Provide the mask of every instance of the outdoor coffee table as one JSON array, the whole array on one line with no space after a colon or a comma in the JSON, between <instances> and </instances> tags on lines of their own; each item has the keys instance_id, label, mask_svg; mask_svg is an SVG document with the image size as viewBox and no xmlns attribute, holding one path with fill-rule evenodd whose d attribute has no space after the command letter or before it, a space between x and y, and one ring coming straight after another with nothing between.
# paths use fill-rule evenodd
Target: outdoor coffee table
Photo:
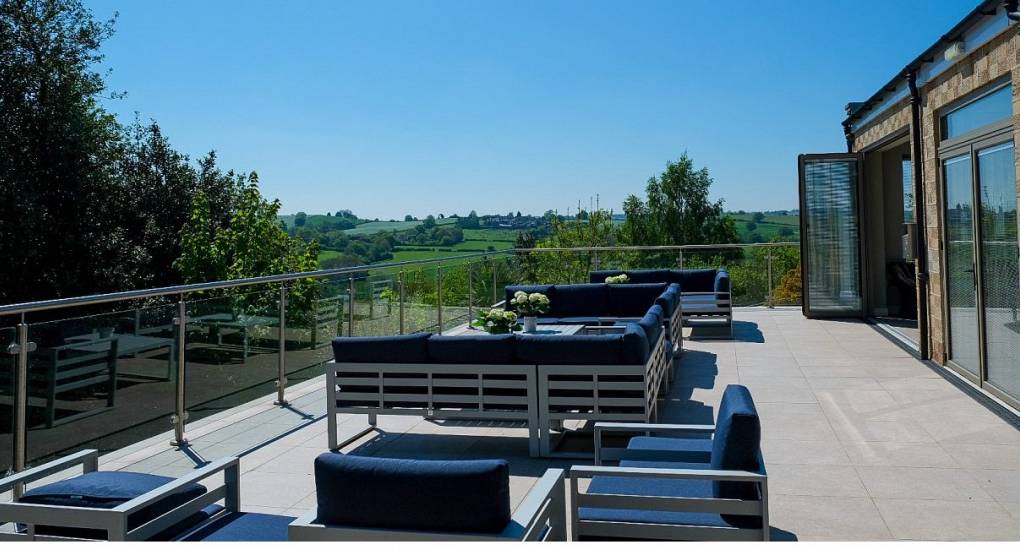
<instances>
[{"instance_id":1,"label":"outdoor coffee table","mask_svg":"<svg viewBox=\"0 0 1020 550\"><path fill-rule=\"evenodd\" d=\"M535 332L528 333L521 331L515 331L516 334L551 335L572 335L581 333L585 331L586 325L570 324L557 325L547 324L540 324ZM467 336L484 335L488 334L486 331L472 326L467 322L442 333L443 336Z\"/></svg>"}]
</instances>

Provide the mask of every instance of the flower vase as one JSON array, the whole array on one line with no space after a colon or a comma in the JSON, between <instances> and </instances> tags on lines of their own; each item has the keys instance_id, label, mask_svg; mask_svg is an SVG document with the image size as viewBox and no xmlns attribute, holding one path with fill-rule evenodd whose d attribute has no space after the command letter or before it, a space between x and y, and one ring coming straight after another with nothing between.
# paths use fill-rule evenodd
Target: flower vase
<instances>
[{"instance_id":1,"label":"flower vase","mask_svg":"<svg viewBox=\"0 0 1020 550\"><path fill-rule=\"evenodd\" d=\"M533 316L524 316L524 332L533 333L537 331L537 317Z\"/></svg>"}]
</instances>

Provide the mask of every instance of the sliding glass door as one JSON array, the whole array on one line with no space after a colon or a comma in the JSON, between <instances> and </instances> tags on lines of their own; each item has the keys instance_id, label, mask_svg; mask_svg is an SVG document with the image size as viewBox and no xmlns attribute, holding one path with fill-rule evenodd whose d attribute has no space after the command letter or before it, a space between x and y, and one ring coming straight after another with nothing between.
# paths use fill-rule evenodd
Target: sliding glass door
<instances>
[{"instance_id":1,"label":"sliding glass door","mask_svg":"<svg viewBox=\"0 0 1020 550\"><path fill-rule=\"evenodd\" d=\"M980 363L978 317L978 299L976 273L977 265L974 223L973 184L971 155L969 153L943 161L943 170L946 192L946 270L948 310L950 335L949 360L976 376L980 375Z\"/></svg>"},{"instance_id":2,"label":"sliding glass door","mask_svg":"<svg viewBox=\"0 0 1020 550\"><path fill-rule=\"evenodd\" d=\"M979 186L982 281L987 380L994 385L1012 396L1020 396L1020 321L1017 316L1020 305L1020 249L1018 235L1016 169L1013 142L977 150Z\"/></svg>"}]
</instances>

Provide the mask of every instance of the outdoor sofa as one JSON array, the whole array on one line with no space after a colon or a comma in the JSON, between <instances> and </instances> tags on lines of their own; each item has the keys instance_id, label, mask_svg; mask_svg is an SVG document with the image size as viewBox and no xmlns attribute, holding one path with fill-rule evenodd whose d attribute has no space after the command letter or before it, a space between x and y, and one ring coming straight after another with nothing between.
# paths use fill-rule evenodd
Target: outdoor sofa
<instances>
[{"instance_id":1,"label":"outdoor sofa","mask_svg":"<svg viewBox=\"0 0 1020 550\"><path fill-rule=\"evenodd\" d=\"M573 466L569 472L571 532L574 539L605 538L714 541L719 540L769 540L767 474L760 446L760 421L749 391L742 385L728 385L721 400L716 426L648 424L600 423L595 425L596 466ZM611 455L610 450L602 448L602 436L604 432L669 433L671 437L640 436L631 438L626 448ZM603 466L602 461L619 459L619 466ZM588 487L582 491L578 484L581 479L591 479Z\"/></svg>"},{"instance_id":2,"label":"outdoor sofa","mask_svg":"<svg viewBox=\"0 0 1020 550\"><path fill-rule=\"evenodd\" d=\"M16 527L14 532L0 532L0 540L104 540L119 541L174 540L271 541L286 540L287 525L296 518L266 514L240 512L240 474L238 457L230 457L214 461L178 479L136 472L98 470L98 451L93 449L79 452L1 479L0 492L11 491L19 484L46 481L80 465L83 473L34 487L12 502L0 503L0 523L13 523Z\"/></svg>"},{"instance_id":3,"label":"outdoor sofa","mask_svg":"<svg viewBox=\"0 0 1020 550\"><path fill-rule=\"evenodd\" d=\"M589 280L593 283L602 283L608 277L626 274L630 283L658 283L679 284L681 291L680 307L682 311L683 323L688 326L722 326L732 337L732 298L729 272L723 268L709 269L678 269L614 270L590 271Z\"/></svg>"},{"instance_id":4,"label":"outdoor sofa","mask_svg":"<svg viewBox=\"0 0 1020 550\"><path fill-rule=\"evenodd\" d=\"M550 300L550 311L538 318L538 324L581 324L590 327L619 326L642 318L647 312L649 304L656 304L664 309L663 325L666 329L667 351L675 355L682 350L682 337L680 309L681 285L662 282L630 284L608 284L602 283L559 285L513 285L505 287L504 308L512 310L511 298L519 291L545 294Z\"/></svg>"},{"instance_id":5,"label":"outdoor sofa","mask_svg":"<svg viewBox=\"0 0 1020 550\"><path fill-rule=\"evenodd\" d=\"M528 334L445 336L422 333L385 337L340 337L333 340L335 363L327 372L327 391L329 448L336 450L354 438L339 441L336 415L340 413L368 414L368 426L374 426L378 414L420 415L429 418L460 418L527 422L529 433L529 449L532 456L548 456L553 448L550 427L566 419L646 421L654 417L659 396L671 378L671 352L663 325L664 309L655 301L672 301L663 284L643 290L643 310L639 315L637 307L617 310L626 317L637 316L636 321L608 327L596 334L556 335ZM572 287L586 287L572 293L560 293L561 287L544 287L563 304L565 294L582 302L594 296L606 297L605 285L565 285Z\"/></svg>"},{"instance_id":6,"label":"outdoor sofa","mask_svg":"<svg viewBox=\"0 0 1020 550\"><path fill-rule=\"evenodd\" d=\"M316 506L289 526L289 540L305 541L566 541L566 507L563 469L549 469L537 482L515 512L511 515L509 467L505 460L421 460L369 457L324 453L315 459Z\"/></svg>"}]
</instances>

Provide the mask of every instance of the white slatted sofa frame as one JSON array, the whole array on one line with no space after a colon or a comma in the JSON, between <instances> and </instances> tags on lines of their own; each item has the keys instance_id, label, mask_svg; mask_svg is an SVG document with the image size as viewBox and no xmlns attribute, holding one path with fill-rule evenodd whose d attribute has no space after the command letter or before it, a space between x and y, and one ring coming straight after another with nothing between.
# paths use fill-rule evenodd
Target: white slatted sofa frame
<instances>
[{"instance_id":1,"label":"white slatted sofa frame","mask_svg":"<svg viewBox=\"0 0 1020 550\"><path fill-rule=\"evenodd\" d=\"M512 516L510 523L503 532L495 534L419 531L413 530L332 526L315 523L318 509L313 508L290 524L288 538L293 541L512 541L566 541L566 512L564 470L550 468L537 482Z\"/></svg>"},{"instance_id":2,"label":"white slatted sofa frame","mask_svg":"<svg viewBox=\"0 0 1020 550\"><path fill-rule=\"evenodd\" d=\"M224 509L187 532L194 531L226 514L239 511L240 493L240 476L238 457L228 457L213 462L169 483L112 508L73 507L15 502L0 503L0 521L27 525L24 532L0 533L0 540L21 541L45 540L52 541L81 540L64 537L36 534L36 525L103 530L110 541L144 541L183 521L210 505L223 501ZM98 470L98 451L91 448L1 479L0 492L12 490L16 485L42 480L49 476L63 472L78 465L82 466L83 473L94 472ZM167 496L180 487L206 479L222 472L223 482L205 493L133 529L128 529L129 515Z\"/></svg>"},{"instance_id":3,"label":"white slatted sofa frame","mask_svg":"<svg viewBox=\"0 0 1020 550\"><path fill-rule=\"evenodd\" d=\"M683 325L692 326L691 321L697 322L699 317L712 318L720 318L724 320L728 334L720 338L733 338L733 313L731 297L732 290L727 292L681 292L680 305L682 312ZM705 327L714 326L708 323L700 324Z\"/></svg>"},{"instance_id":4,"label":"white slatted sofa frame","mask_svg":"<svg viewBox=\"0 0 1020 550\"><path fill-rule=\"evenodd\" d=\"M553 456L551 426L555 423L559 428L565 420L584 420L630 422L651 422L656 416L658 399L669 382L672 365L667 364L664 333L660 333L647 362L642 365L538 365L539 425L540 456ZM622 391L633 392L631 397L600 397L600 391ZM621 381L601 379L619 376L640 377L639 381ZM556 396L557 391L587 392L584 396ZM554 453L558 457L583 457L591 455L574 453ZM633 412L613 410L624 406ZM562 407L570 407L571 410L556 410Z\"/></svg>"},{"instance_id":5,"label":"white slatted sofa frame","mask_svg":"<svg viewBox=\"0 0 1020 550\"><path fill-rule=\"evenodd\" d=\"M526 422L529 432L529 453L538 457L539 449L538 397L535 366L526 364L448 364L434 363L412 364L384 363L331 363L327 374L327 393L329 448L336 451L375 427L378 414L419 416L432 419L464 419ZM354 436L343 441L339 441L337 417L340 413L368 415L369 428ZM390 388L417 387L425 389L423 393L394 393ZM355 386L374 386L375 390L344 391L344 384ZM443 393L443 389L474 390L473 394L455 394ZM373 404L339 406L338 400L364 402ZM501 395L499 391L513 390L519 395ZM346 375L371 372L371 377ZM457 378L444 378L443 375L461 375Z\"/></svg>"}]
</instances>

